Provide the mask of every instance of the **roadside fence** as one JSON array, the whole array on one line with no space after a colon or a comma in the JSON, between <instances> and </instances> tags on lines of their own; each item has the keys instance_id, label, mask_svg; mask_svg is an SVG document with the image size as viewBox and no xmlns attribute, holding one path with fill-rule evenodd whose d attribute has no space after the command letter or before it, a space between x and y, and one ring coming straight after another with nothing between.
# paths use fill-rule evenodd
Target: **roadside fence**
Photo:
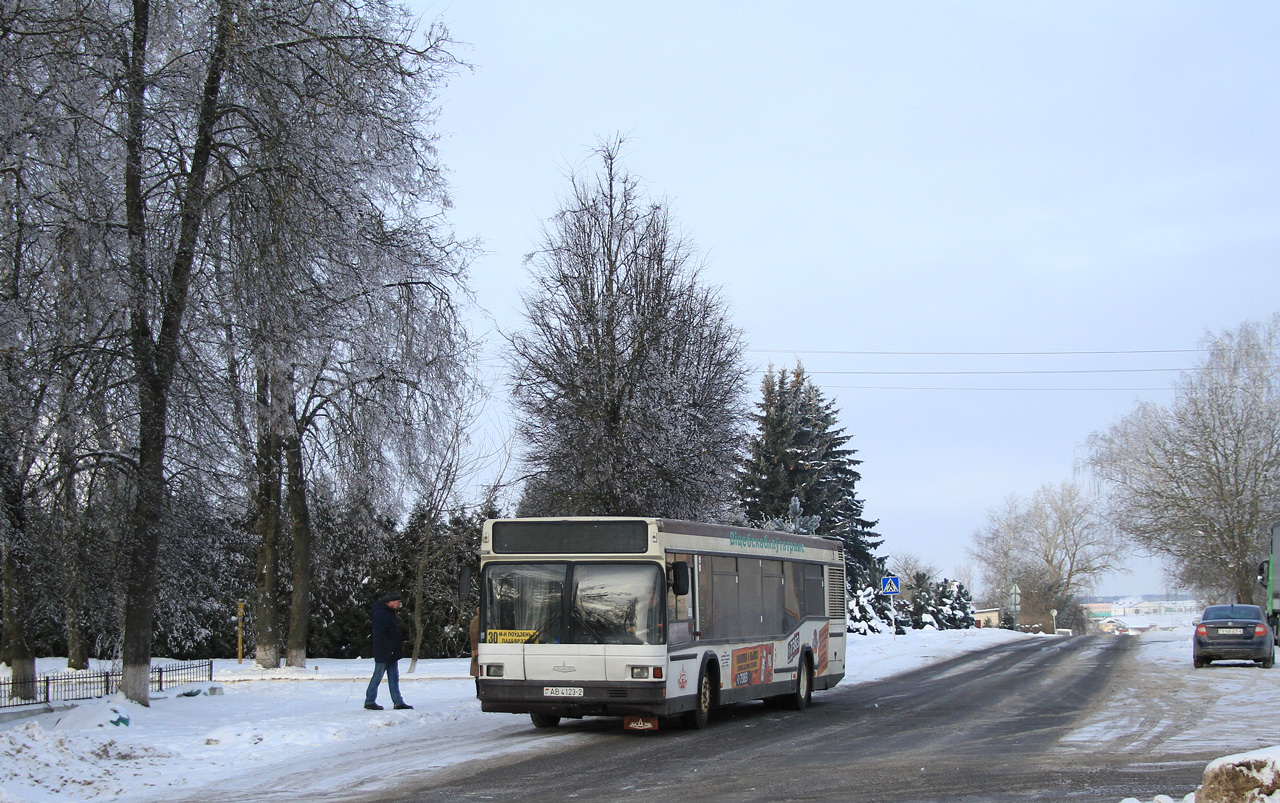
<instances>
[{"instance_id":1,"label":"roadside fence","mask_svg":"<svg viewBox=\"0 0 1280 803\"><path fill-rule=\"evenodd\" d=\"M88 699L112 694L118 690L121 680L121 671L104 671L100 672L67 672L45 675L26 681L0 680L0 709L43 703ZM172 663L150 669L150 690L159 691L189 683L209 681L213 680L213 660Z\"/></svg>"}]
</instances>

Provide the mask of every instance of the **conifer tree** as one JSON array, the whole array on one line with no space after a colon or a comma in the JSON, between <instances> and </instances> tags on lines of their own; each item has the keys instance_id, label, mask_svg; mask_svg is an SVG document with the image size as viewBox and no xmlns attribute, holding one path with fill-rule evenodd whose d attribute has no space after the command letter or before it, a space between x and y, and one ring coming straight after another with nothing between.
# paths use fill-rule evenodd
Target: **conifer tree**
<instances>
[{"instance_id":1,"label":"conifer tree","mask_svg":"<svg viewBox=\"0 0 1280 803\"><path fill-rule=\"evenodd\" d=\"M780 368L775 374L771 365L763 380L761 400L753 417L758 427L748 442L748 453L740 478L740 498L747 520L756 524L787 520L793 499L797 499L804 512L820 518L814 534L838 537L844 544L850 588L859 588L870 580L876 561L872 551L882 543L873 529L876 523L863 518L863 501L857 496L856 485L861 479L854 450L846 447L851 438L837 423L839 410L806 375L801 364L792 369Z\"/></svg>"}]
</instances>

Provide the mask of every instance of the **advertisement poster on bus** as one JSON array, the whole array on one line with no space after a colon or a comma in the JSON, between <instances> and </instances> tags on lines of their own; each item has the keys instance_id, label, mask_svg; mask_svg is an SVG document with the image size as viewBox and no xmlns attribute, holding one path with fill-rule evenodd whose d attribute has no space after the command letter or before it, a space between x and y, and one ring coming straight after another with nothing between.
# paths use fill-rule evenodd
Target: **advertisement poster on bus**
<instances>
[{"instance_id":1,"label":"advertisement poster on bus","mask_svg":"<svg viewBox=\"0 0 1280 803\"><path fill-rule=\"evenodd\" d=\"M817 633L817 642L815 646L815 658L818 664L814 668L815 675L822 675L827 671L829 659L829 624L824 624Z\"/></svg>"},{"instance_id":2,"label":"advertisement poster on bus","mask_svg":"<svg viewBox=\"0 0 1280 803\"><path fill-rule=\"evenodd\" d=\"M769 683L773 680L774 657L772 644L763 644L735 650L732 654L732 669L733 687L739 687Z\"/></svg>"}]
</instances>

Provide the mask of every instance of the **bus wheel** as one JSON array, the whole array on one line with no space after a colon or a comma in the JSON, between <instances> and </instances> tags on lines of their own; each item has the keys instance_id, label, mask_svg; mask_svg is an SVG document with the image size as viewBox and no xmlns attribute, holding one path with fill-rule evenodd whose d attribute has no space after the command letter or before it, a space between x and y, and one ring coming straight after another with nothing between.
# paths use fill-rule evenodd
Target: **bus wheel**
<instances>
[{"instance_id":1,"label":"bus wheel","mask_svg":"<svg viewBox=\"0 0 1280 803\"><path fill-rule=\"evenodd\" d=\"M685 723L688 728L700 730L706 728L709 723L710 712L713 704L712 680L705 667L699 676L696 707L685 714Z\"/></svg>"},{"instance_id":2,"label":"bus wheel","mask_svg":"<svg viewBox=\"0 0 1280 803\"><path fill-rule=\"evenodd\" d=\"M805 709L811 700L812 690L812 665L807 655L801 662L797 676L796 690L787 698L788 707L797 711Z\"/></svg>"},{"instance_id":3,"label":"bus wheel","mask_svg":"<svg viewBox=\"0 0 1280 803\"><path fill-rule=\"evenodd\" d=\"M559 715L540 713L531 713L530 715L533 725L538 728L553 728L557 727L561 719Z\"/></svg>"}]
</instances>

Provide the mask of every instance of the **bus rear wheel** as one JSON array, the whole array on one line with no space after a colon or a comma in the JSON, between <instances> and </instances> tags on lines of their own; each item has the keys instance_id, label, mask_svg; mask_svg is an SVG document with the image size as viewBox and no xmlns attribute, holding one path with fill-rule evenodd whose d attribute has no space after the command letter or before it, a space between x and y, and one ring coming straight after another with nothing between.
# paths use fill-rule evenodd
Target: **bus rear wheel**
<instances>
[{"instance_id":1,"label":"bus rear wheel","mask_svg":"<svg viewBox=\"0 0 1280 803\"><path fill-rule=\"evenodd\" d=\"M709 723L710 713L713 703L712 681L708 672L704 669L700 674L697 690L697 695L695 708L685 714L685 723L688 728L698 730L706 728Z\"/></svg>"},{"instance_id":2,"label":"bus rear wheel","mask_svg":"<svg viewBox=\"0 0 1280 803\"><path fill-rule=\"evenodd\" d=\"M807 655L802 661L797 674L796 688L792 694L788 695L786 699L787 707L797 711L805 709L810 704L812 693L812 665Z\"/></svg>"},{"instance_id":3,"label":"bus rear wheel","mask_svg":"<svg viewBox=\"0 0 1280 803\"><path fill-rule=\"evenodd\" d=\"M531 713L530 716L533 725L538 728L553 728L557 727L561 719L558 715L542 713Z\"/></svg>"}]
</instances>

